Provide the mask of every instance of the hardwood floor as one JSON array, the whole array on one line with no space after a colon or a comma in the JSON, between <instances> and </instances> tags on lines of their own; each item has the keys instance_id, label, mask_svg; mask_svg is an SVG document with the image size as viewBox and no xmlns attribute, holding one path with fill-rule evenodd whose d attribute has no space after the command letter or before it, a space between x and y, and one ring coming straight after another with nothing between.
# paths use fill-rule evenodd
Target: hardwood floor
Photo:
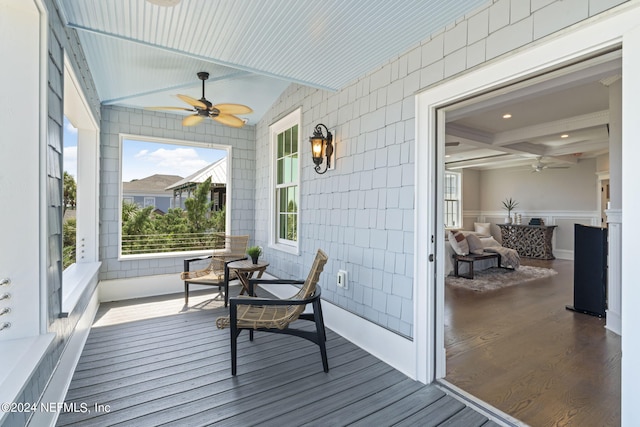
<instances>
[{"instance_id":1,"label":"hardwood floor","mask_svg":"<svg viewBox=\"0 0 640 427\"><path fill-rule=\"evenodd\" d=\"M558 275L521 285L483 293L447 287L445 295L445 343L447 351L447 381L512 416L532 426L620 426L621 338L603 327L606 320L566 310L564 305L573 304L573 262L561 260L545 261L523 259L523 264L554 268Z\"/></svg>"}]
</instances>

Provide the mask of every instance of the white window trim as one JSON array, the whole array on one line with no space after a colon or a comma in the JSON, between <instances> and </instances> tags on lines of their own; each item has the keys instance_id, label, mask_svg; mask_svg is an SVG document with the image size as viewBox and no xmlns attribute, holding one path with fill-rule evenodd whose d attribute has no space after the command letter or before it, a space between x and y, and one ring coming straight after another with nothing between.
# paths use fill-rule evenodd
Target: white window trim
<instances>
[{"instance_id":1,"label":"white window trim","mask_svg":"<svg viewBox=\"0 0 640 427\"><path fill-rule=\"evenodd\" d=\"M445 178L447 174L458 176L457 177L457 190L456 199L458 202L458 214L456 220L456 225L452 226L447 226L447 228L454 228L459 229L463 227L462 220L463 220L462 205L463 201L462 200L462 187L463 183L462 181L463 177L461 172L446 170L445 173ZM446 217L446 211L445 214L445 219ZM446 184L446 177L445 182Z\"/></svg>"},{"instance_id":2,"label":"white window trim","mask_svg":"<svg viewBox=\"0 0 640 427\"><path fill-rule=\"evenodd\" d=\"M269 247L277 250L296 255L299 255L299 250L301 215L300 203L301 201L301 187L300 183L302 158L300 154L302 145L301 134L302 125L301 120L301 109L299 108L273 124L269 127L270 143L270 184L269 188L270 200L269 204L270 208L269 220L270 226ZM276 194L275 195L276 183L276 173L277 135L295 125L298 125L298 175L297 184L299 198L298 200L297 231L298 240L289 244L278 241Z\"/></svg>"},{"instance_id":3,"label":"white window trim","mask_svg":"<svg viewBox=\"0 0 640 427\"><path fill-rule=\"evenodd\" d=\"M70 64L70 59L65 51L64 80L65 78L64 109L67 117L78 130L77 194L76 257L76 262L65 269L63 273L62 286L62 313L68 313L72 312L84 291L93 281L99 270L101 264L98 259L99 177L99 127L92 114L77 78Z\"/></svg>"},{"instance_id":4,"label":"white window trim","mask_svg":"<svg viewBox=\"0 0 640 427\"><path fill-rule=\"evenodd\" d=\"M227 155L227 161L226 206L225 229L229 235L231 228L232 207L233 181L232 177L233 165L232 147L227 145L223 145L200 142L155 137L143 135L130 134L120 133L119 138L119 192L118 196L120 201L118 205L118 261L129 260L156 259L205 255L210 253L210 251L197 251L169 252L127 255L122 255L122 202L124 198L122 182L122 149L124 140L133 140L145 142L160 143L175 145L190 146L201 148L208 148L226 151Z\"/></svg>"}]
</instances>

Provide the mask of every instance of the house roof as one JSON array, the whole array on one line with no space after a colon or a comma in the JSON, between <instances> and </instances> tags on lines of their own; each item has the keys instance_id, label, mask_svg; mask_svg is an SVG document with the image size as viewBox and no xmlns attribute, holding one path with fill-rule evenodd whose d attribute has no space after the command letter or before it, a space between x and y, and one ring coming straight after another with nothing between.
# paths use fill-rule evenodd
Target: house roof
<instances>
[{"instance_id":1,"label":"house roof","mask_svg":"<svg viewBox=\"0 0 640 427\"><path fill-rule=\"evenodd\" d=\"M221 159L180 180L166 187L166 190L171 190L189 187L194 183L198 184L204 182L207 178L211 177L212 184L226 184L227 180L227 156Z\"/></svg>"},{"instance_id":2,"label":"house roof","mask_svg":"<svg viewBox=\"0 0 640 427\"><path fill-rule=\"evenodd\" d=\"M182 179L182 177L177 175L170 175L156 174L140 179L133 180L128 182L123 182L123 194L167 194L167 186L168 186Z\"/></svg>"}]
</instances>

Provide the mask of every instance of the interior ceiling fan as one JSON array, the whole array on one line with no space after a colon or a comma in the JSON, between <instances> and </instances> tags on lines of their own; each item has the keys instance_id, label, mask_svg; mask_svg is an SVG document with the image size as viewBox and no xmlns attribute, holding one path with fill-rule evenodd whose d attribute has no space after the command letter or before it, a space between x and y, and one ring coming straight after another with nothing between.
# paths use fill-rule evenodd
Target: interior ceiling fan
<instances>
[{"instance_id":1,"label":"interior ceiling fan","mask_svg":"<svg viewBox=\"0 0 640 427\"><path fill-rule=\"evenodd\" d=\"M532 169L531 173L535 173L540 172L545 169L565 169L569 167L570 166L552 166L548 163L542 162L543 157L542 156L538 156L536 162L531 165Z\"/></svg>"},{"instance_id":2,"label":"interior ceiling fan","mask_svg":"<svg viewBox=\"0 0 640 427\"><path fill-rule=\"evenodd\" d=\"M194 108L170 107L146 107L150 110L174 110L195 112L195 114L185 117L182 122L182 126L194 126L200 123L206 118L210 118L225 125L238 128L243 127L246 121L236 116L238 114L248 114L254 112L251 108L247 106L239 104L218 104L214 105L205 98L205 82L209 77L209 73L205 72L198 72L197 75L202 82L202 98L198 100L186 95L176 95L182 100Z\"/></svg>"}]
</instances>

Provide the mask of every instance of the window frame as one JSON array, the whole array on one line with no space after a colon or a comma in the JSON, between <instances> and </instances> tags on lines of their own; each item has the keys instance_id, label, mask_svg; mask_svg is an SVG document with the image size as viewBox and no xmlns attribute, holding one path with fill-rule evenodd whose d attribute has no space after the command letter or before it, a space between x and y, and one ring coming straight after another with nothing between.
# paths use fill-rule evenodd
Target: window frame
<instances>
[{"instance_id":1,"label":"window frame","mask_svg":"<svg viewBox=\"0 0 640 427\"><path fill-rule=\"evenodd\" d=\"M270 198L270 226L269 247L299 256L300 241L301 207L301 161L302 143L301 136L302 132L301 113L301 109L299 108L273 123L269 128L270 138L270 186L269 190ZM277 139L279 134L297 125L298 127L297 139L298 141L298 152L297 178L289 187L297 187L297 200L298 204L297 208L296 231L297 241L282 239L279 236L279 216L277 191L284 186L277 184Z\"/></svg>"},{"instance_id":2,"label":"window frame","mask_svg":"<svg viewBox=\"0 0 640 427\"><path fill-rule=\"evenodd\" d=\"M460 172L445 170L444 174L443 199L443 216L446 229L458 229L462 228L462 173ZM456 197L452 199L447 199L447 176L454 176L457 184L456 193ZM458 208L457 213L454 220L457 224L447 224L447 218L450 216L447 211L448 201L457 202Z\"/></svg>"},{"instance_id":3,"label":"window frame","mask_svg":"<svg viewBox=\"0 0 640 427\"><path fill-rule=\"evenodd\" d=\"M232 176L233 165L232 162L233 157L232 155L233 147L229 145L208 143L196 141L192 141L155 137L145 135L135 134L119 133L119 152L118 157L119 165L118 214L118 261L149 259L158 259L180 257L198 256L211 253L211 250L200 250L131 254L122 254L122 205L124 200L122 174L123 146L125 140L130 140L171 145L187 146L199 148L212 149L226 151L227 161L227 175L226 192L227 196L226 201L225 229L228 234L231 229L233 183Z\"/></svg>"},{"instance_id":4,"label":"window frame","mask_svg":"<svg viewBox=\"0 0 640 427\"><path fill-rule=\"evenodd\" d=\"M64 55L64 114L67 118L78 131L77 135L76 218L76 262L68 266L62 274L61 313L71 313L85 289L90 283L89 279L95 275L100 267L98 243L99 226L98 221L99 216L100 134L100 128L91 111L72 66L67 51Z\"/></svg>"}]
</instances>

